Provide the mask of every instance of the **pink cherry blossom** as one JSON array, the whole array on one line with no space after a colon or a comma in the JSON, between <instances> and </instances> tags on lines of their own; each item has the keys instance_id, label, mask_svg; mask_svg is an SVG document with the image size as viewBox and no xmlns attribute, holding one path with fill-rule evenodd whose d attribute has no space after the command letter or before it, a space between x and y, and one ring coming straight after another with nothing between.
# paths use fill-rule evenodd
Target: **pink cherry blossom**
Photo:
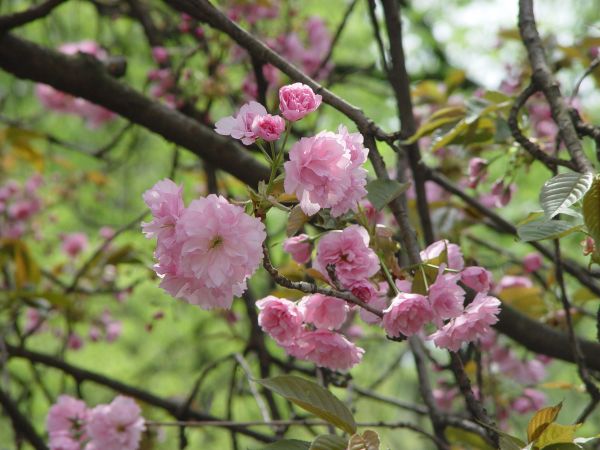
<instances>
[{"instance_id":1,"label":"pink cherry blossom","mask_svg":"<svg viewBox=\"0 0 600 450\"><path fill-rule=\"evenodd\" d=\"M448 240L440 240L430 245L424 250L420 252L421 259L425 262L438 258L445 250L447 254L447 268L449 269L461 271L464 266L464 261L462 253L458 245L450 243Z\"/></svg>"},{"instance_id":2,"label":"pink cherry blossom","mask_svg":"<svg viewBox=\"0 0 600 450\"><path fill-rule=\"evenodd\" d=\"M329 329L334 330L340 328L346 320L349 308L345 301L341 299L320 294L314 294L309 296L303 297L299 305L304 312L305 321L312 324L319 329Z\"/></svg>"},{"instance_id":3,"label":"pink cherry blossom","mask_svg":"<svg viewBox=\"0 0 600 450\"><path fill-rule=\"evenodd\" d=\"M384 313L382 325L388 335L394 337L403 336L410 336L419 332L424 325L433 319L433 314L428 298L420 294L408 293L399 293L392 301L389 307L383 311Z\"/></svg>"},{"instance_id":4,"label":"pink cherry blossom","mask_svg":"<svg viewBox=\"0 0 600 450\"><path fill-rule=\"evenodd\" d=\"M83 233L79 232L65 235L62 239L62 250L69 256L74 257L76 256L86 249L88 245L88 241L87 236Z\"/></svg>"},{"instance_id":5,"label":"pink cherry blossom","mask_svg":"<svg viewBox=\"0 0 600 450\"><path fill-rule=\"evenodd\" d=\"M167 63L169 59L169 55L168 51L165 47L159 46L157 46L152 48L152 56L157 63L159 64L163 64Z\"/></svg>"},{"instance_id":6,"label":"pink cherry blossom","mask_svg":"<svg viewBox=\"0 0 600 450\"><path fill-rule=\"evenodd\" d=\"M432 311L434 323L439 327L443 326L444 320L458 317L463 311L463 305L465 296L465 292L457 283L460 278L460 274L443 274L443 269L444 265L442 263L440 273L433 284L429 288L428 296Z\"/></svg>"},{"instance_id":7,"label":"pink cherry blossom","mask_svg":"<svg viewBox=\"0 0 600 450\"><path fill-rule=\"evenodd\" d=\"M304 264L309 262L311 258L312 247L309 236L305 234L301 234L286 239L283 243L283 250L291 255L293 260L300 264Z\"/></svg>"},{"instance_id":8,"label":"pink cherry blossom","mask_svg":"<svg viewBox=\"0 0 600 450\"><path fill-rule=\"evenodd\" d=\"M515 184L513 183L506 185L503 180L499 180L492 184L491 194L495 199L495 207L503 207L507 205L511 200L517 188Z\"/></svg>"},{"instance_id":9,"label":"pink cherry blossom","mask_svg":"<svg viewBox=\"0 0 600 450\"><path fill-rule=\"evenodd\" d=\"M279 116L266 114L255 117L252 123L251 130L256 136L266 141L277 141L281 135L285 130L285 120Z\"/></svg>"},{"instance_id":10,"label":"pink cherry blossom","mask_svg":"<svg viewBox=\"0 0 600 450\"><path fill-rule=\"evenodd\" d=\"M322 97L314 92L310 87L301 83L294 83L294 84L283 86L279 92L280 110L282 114L287 120L294 121L300 120L308 114L315 111L321 105Z\"/></svg>"},{"instance_id":11,"label":"pink cherry blossom","mask_svg":"<svg viewBox=\"0 0 600 450\"><path fill-rule=\"evenodd\" d=\"M364 353L364 349L356 346L340 334L329 330L320 329L315 331L306 331L292 344L286 348L286 351L297 358L308 360L313 362L319 366L328 368L332 370L348 370L360 362Z\"/></svg>"},{"instance_id":12,"label":"pink cherry blossom","mask_svg":"<svg viewBox=\"0 0 600 450\"><path fill-rule=\"evenodd\" d=\"M51 449L71 448L79 450L82 444L87 437L85 431L85 427L89 417L89 412L86 404L82 401L66 395L61 395L53 406L49 410L46 421L46 425L50 440L49 444Z\"/></svg>"},{"instance_id":13,"label":"pink cherry blossom","mask_svg":"<svg viewBox=\"0 0 600 450\"><path fill-rule=\"evenodd\" d=\"M526 273L530 273L539 270L542 266L542 256L538 253L534 252L526 255L523 260L523 265Z\"/></svg>"},{"instance_id":14,"label":"pink cherry blossom","mask_svg":"<svg viewBox=\"0 0 600 450\"><path fill-rule=\"evenodd\" d=\"M523 276L519 276L505 275L500 280L498 284L495 289L496 292L500 292L505 289L519 287L528 288L533 286L532 281L528 278Z\"/></svg>"},{"instance_id":15,"label":"pink cherry blossom","mask_svg":"<svg viewBox=\"0 0 600 450\"><path fill-rule=\"evenodd\" d=\"M381 323L382 319L378 316L374 314L363 308L359 308L359 314L360 318L365 322L372 325ZM371 299L368 303L371 306L379 310L384 311L388 306L388 299L384 296L379 296Z\"/></svg>"},{"instance_id":16,"label":"pink cherry blossom","mask_svg":"<svg viewBox=\"0 0 600 450\"><path fill-rule=\"evenodd\" d=\"M216 122L215 126L215 130L218 134L231 136L235 139L241 140L243 144L248 145L253 144L256 140L258 136L252 129L253 122L256 116L267 116L267 111L264 106L259 103L252 101L242 106L236 116L230 116L223 118Z\"/></svg>"},{"instance_id":17,"label":"pink cherry blossom","mask_svg":"<svg viewBox=\"0 0 600 450\"><path fill-rule=\"evenodd\" d=\"M436 347L448 349L455 352L458 351L463 343L472 342L491 332L490 326L498 321L498 315L500 311L500 302L497 298L478 293L472 303L468 305L463 314L453 319L440 329L428 338L434 341Z\"/></svg>"},{"instance_id":18,"label":"pink cherry blossom","mask_svg":"<svg viewBox=\"0 0 600 450\"><path fill-rule=\"evenodd\" d=\"M157 273L164 275L160 286L176 298L181 298L207 309L218 307L229 308L234 296L240 296L246 289L246 281L257 269L262 259L262 243L266 237L264 225L259 219L247 215L240 206L230 204L224 197L212 194L207 197L194 200L183 213L177 222L176 233L178 244L167 257L164 267L159 256Z\"/></svg>"},{"instance_id":19,"label":"pink cherry blossom","mask_svg":"<svg viewBox=\"0 0 600 450\"><path fill-rule=\"evenodd\" d=\"M469 266L464 269L460 274L462 282L468 287L474 290L479 293L487 293L491 287L492 275L489 271L482 267L476 266Z\"/></svg>"},{"instance_id":20,"label":"pink cherry blossom","mask_svg":"<svg viewBox=\"0 0 600 450\"><path fill-rule=\"evenodd\" d=\"M328 278L327 265L334 265L337 279L345 286L350 286L360 280L368 279L377 273L380 267L379 260L375 253L369 246L370 239L367 230L358 225L350 225L342 231L337 230L329 232L318 241L317 252L314 268Z\"/></svg>"},{"instance_id":21,"label":"pink cherry blossom","mask_svg":"<svg viewBox=\"0 0 600 450\"><path fill-rule=\"evenodd\" d=\"M362 279L354 282L347 286L348 290L349 290L357 297L364 302L368 303L379 294L372 282L367 279Z\"/></svg>"},{"instance_id":22,"label":"pink cherry blossom","mask_svg":"<svg viewBox=\"0 0 600 450\"><path fill-rule=\"evenodd\" d=\"M584 256L586 256L592 254L595 250L595 242L593 238L589 236L587 236L580 244L582 248L582 252Z\"/></svg>"},{"instance_id":23,"label":"pink cherry blossom","mask_svg":"<svg viewBox=\"0 0 600 450\"><path fill-rule=\"evenodd\" d=\"M122 396L117 396L109 405L98 405L90 412L89 421L87 425L87 432L91 440L91 445L94 450L137 450L141 439L141 435L145 428L145 422L141 415L141 411L138 405L130 398Z\"/></svg>"},{"instance_id":24,"label":"pink cherry blossom","mask_svg":"<svg viewBox=\"0 0 600 450\"><path fill-rule=\"evenodd\" d=\"M174 244L176 239L175 226L184 211L184 204L182 196L183 187L176 185L171 179L165 179L158 182L150 189L143 193L143 197L144 201L151 211L153 218L152 222L142 223L142 228L143 232L147 238L158 238L159 242L159 247L164 246L170 247Z\"/></svg>"},{"instance_id":25,"label":"pink cherry blossom","mask_svg":"<svg viewBox=\"0 0 600 450\"><path fill-rule=\"evenodd\" d=\"M433 397L441 411L447 412L451 411L454 400L457 398L459 393L457 388L440 387L442 388L436 388L432 390Z\"/></svg>"},{"instance_id":26,"label":"pink cherry blossom","mask_svg":"<svg viewBox=\"0 0 600 450\"><path fill-rule=\"evenodd\" d=\"M351 210L356 211L358 202L366 195L366 170L360 166L366 157L366 151L360 150L360 144L354 134L336 134L325 130L315 136L308 138L302 138L292 146L289 155L290 159L284 166L286 175L284 185L286 193L291 194L295 193L305 214L313 215L323 208L331 208L332 216L337 217Z\"/></svg>"},{"instance_id":27,"label":"pink cherry blossom","mask_svg":"<svg viewBox=\"0 0 600 450\"><path fill-rule=\"evenodd\" d=\"M521 396L515 399L511 404L512 410L520 414L532 413L544 407L547 401L546 396L544 393L538 390L530 388L525 388Z\"/></svg>"},{"instance_id":28,"label":"pink cherry blossom","mask_svg":"<svg viewBox=\"0 0 600 450\"><path fill-rule=\"evenodd\" d=\"M302 311L292 301L271 296L269 296L255 303L260 310L258 322L262 329L267 333L281 345L285 345L291 343L302 331L303 316Z\"/></svg>"}]
</instances>

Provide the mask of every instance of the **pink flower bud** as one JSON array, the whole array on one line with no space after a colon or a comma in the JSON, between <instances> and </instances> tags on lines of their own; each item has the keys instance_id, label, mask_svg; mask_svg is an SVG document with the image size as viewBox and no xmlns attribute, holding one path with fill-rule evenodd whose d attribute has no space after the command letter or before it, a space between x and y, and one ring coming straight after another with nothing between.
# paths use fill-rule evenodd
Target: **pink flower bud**
<instances>
[{"instance_id":1,"label":"pink flower bud","mask_svg":"<svg viewBox=\"0 0 600 450\"><path fill-rule=\"evenodd\" d=\"M320 95L314 93L310 87L301 83L295 83L290 85L284 86L279 90L280 110L287 120L294 121L300 120L308 114L314 111L320 106L322 99Z\"/></svg>"},{"instance_id":2,"label":"pink flower bud","mask_svg":"<svg viewBox=\"0 0 600 450\"><path fill-rule=\"evenodd\" d=\"M264 115L256 116L252 123L251 129L258 137L270 142L278 140L281 135L285 130L285 120L279 116L275 116L268 114Z\"/></svg>"},{"instance_id":3,"label":"pink flower bud","mask_svg":"<svg viewBox=\"0 0 600 450\"><path fill-rule=\"evenodd\" d=\"M535 252L526 255L523 260L524 269L526 273L530 273L536 271L540 269L542 265L542 258L540 254Z\"/></svg>"},{"instance_id":4,"label":"pink flower bud","mask_svg":"<svg viewBox=\"0 0 600 450\"><path fill-rule=\"evenodd\" d=\"M286 239L283 243L283 250L288 253L292 256L293 260L300 264L304 264L310 261L311 258L312 246L309 239L309 236L305 234L301 234Z\"/></svg>"},{"instance_id":5,"label":"pink flower bud","mask_svg":"<svg viewBox=\"0 0 600 450\"><path fill-rule=\"evenodd\" d=\"M152 56L157 63L160 64L164 64L168 62L169 58L169 54L166 48L161 46L157 46L152 48Z\"/></svg>"}]
</instances>

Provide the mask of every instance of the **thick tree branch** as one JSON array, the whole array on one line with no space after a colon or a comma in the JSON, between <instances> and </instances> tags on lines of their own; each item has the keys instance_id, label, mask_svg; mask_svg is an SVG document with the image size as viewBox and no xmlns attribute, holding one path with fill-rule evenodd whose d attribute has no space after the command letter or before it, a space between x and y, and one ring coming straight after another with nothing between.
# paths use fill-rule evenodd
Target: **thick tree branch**
<instances>
[{"instance_id":1,"label":"thick tree branch","mask_svg":"<svg viewBox=\"0 0 600 450\"><path fill-rule=\"evenodd\" d=\"M34 363L43 365L57 369L69 375L79 382L89 381L109 388L115 391L132 397L151 405L166 411L174 417L178 419L183 406L177 402L159 397L147 391L126 384L119 381L91 371L77 367L46 354L31 351L5 343L5 348L8 354L9 358L20 358L28 360ZM234 427L235 431L253 438L260 442L271 442L275 440L272 437L267 435L249 430L243 427ZM219 419L209 414L192 409L188 409L186 413L186 418L202 421L204 420L213 421Z\"/></svg>"},{"instance_id":2,"label":"thick tree branch","mask_svg":"<svg viewBox=\"0 0 600 450\"><path fill-rule=\"evenodd\" d=\"M12 29L29 23L46 16L51 13L53 9L65 2L67 0L48 0L40 4L32 7L24 11L18 12L3 16L0 16L0 33L6 32Z\"/></svg>"},{"instance_id":3,"label":"thick tree branch","mask_svg":"<svg viewBox=\"0 0 600 450\"><path fill-rule=\"evenodd\" d=\"M510 111L508 119L508 124L514 139L535 159L546 165L546 167L552 171L555 170L558 165L570 168L572 170L576 171L577 169L574 163L571 161L559 159L552 156L543 151L538 145L528 139L522 132L519 125L519 111L525 104L530 97L537 92L537 88L531 83L525 90L518 95Z\"/></svg>"},{"instance_id":4,"label":"thick tree branch","mask_svg":"<svg viewBox=\"0 0 600 450\"><path fill-rule=\"evenodd\" d=\"M268 178L269 172L267 168L252 157L248 151L233 141L217 134L211 129L157 101L151 100L132 88L112 78L98 61L84 55L68 56L7 34L0 38L0 68L18 77L50 85L57 89L93 102L113 111L174 143L191 151L214 166L230 173L251 186L256 186L260 180Z\"/></svg>"},{"instance_id":5,"label":"thick tree branch","mask_svg":"<svg viewBox=\"0 0 600 450\"><path fill-rule=\"evenodd\" d=\"M542 91L550 107L554 121L558 124L560 134L578 171L582 172L593 172L593 167L583 151L582 145L569 115L569 108L561 93L558 82L549 67L541 40L536 25L533 7L533 0L519 0L519 18L518 23L521 36L529 57L530 64L533 70L532 77L535 86Z\"/></svg>"},{"instance_id":6,"label":"thick tree branch","mask_svg":"<svg viewBox=\"0 0 600 450\"><path fill-rule=\"evenodd\" d=\"M13 429L22 437L26 439L36 450L49 450L42 439L37 433L29 421L19 410L17 406L10 397L9 394L0 388L0 404L10 419L13 425Z\"/></svg>"},{"instance_id":7,"label":"thick tree branch","mask_svg":"<svg viewBox=\"0 0 600 450\"><path fill-rule=\"evenodd\" d=\"M405 63L405 57L402 40L402 27L397 0L382 0L390 49L391 63L388 74L389 80L394 92L399 117L401 125L401 133L410 136L414 134L417 128L414 115L410 89L410 82ZM414 181L418 212L426 244L431 244L435 240L426 194L424 168L421 161L421 155L418 142L416 142L402 147L407 153Z\"/></svg>"}]
</instances>

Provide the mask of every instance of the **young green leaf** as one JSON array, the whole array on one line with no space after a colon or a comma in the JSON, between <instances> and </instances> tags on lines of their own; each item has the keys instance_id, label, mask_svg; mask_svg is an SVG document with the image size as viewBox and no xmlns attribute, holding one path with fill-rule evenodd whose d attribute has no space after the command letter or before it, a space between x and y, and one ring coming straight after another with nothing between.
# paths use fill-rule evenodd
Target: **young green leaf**
<instances>
[{"instance_id":1,"label":"young green leaf","mask_svg":"<svg viewBox=\"0 0 600 450\"><path fill-rule=\"evenodd\" d=\"M311 445L309 450L346 450L348 444L347 440L339 436L333 435L320 435L313 441Z\"/></svg>"},{"instance_id":2,"label":"young green leaf","mask_svg":"<svg viewBox=\"0 0 600 450\"><path fill-rule=\"evenodd\" d=\"M367 184L367 198L376 209L379 210L383 209L386 205L392 201L408 189L410 183L401 183L395 180L387 179L389 180L377 179Z\"/></svg>"},{"instance_id":3,"label":"young green leaf","mask_svg":"<svg viewBox=\"0 0 600 450\"><path fill-rule=\"evenodd\" d=\"M555 406L539 409L530 420L527 429L528 442L535 442L538 438L549 425L555 421L562 407L562 402Z\"/></svg>"},{"instance_id":4,"label":"young green leaf","mask_svg":"<svg viewBox=\"0 0 600 450\"><path fill-rule=\"evenodd\" d=\"M517 233L520 239L525 242L537 241L547 239L557 239L568 235L574 232L582 230L582 224L572 224L572 223L560 220L551 220L549 221L533 221L520 226L517 229Z\"/></svg>"},{"instance_id":5,"label":"young green leaf","mask_svg":"<svg viewBox=\"0 0 600 450\"><path fill-rule=\"evenodd\" d=\"M539 200L547 219L550 219L561 213L565 212L570 206L581 200L592 185L593 177L592 173L564 173L556 176L547 181L543 186L540 193Z\"/></svg>"},{"instance_id":6,"label":"young green leaf","mask_svg":"<svg viewBox=\"0 0 600 450\"><path fill-rule=\"evenodd\" d=\"M365 430L362 435L358 434L353 435L350 439L348 445L348 450L379 450L380 446L380 442L379 435L375 431L371 430Z\"/></svg>"},{"instance_id":7,"label":"young green leaf","mask_svg":"<svg viewBox=\"0 0 600 450\"><path fill-rule=\"evenodd\" d=\"M289 375L281 375L269 379L257 380L260 384L306 410L325 420L335 426L350 434L354 434L356 430L356 424L353 416L349 409L338 399L326 389L316 383L300 377Z\"/></svg>"}]
</instances>

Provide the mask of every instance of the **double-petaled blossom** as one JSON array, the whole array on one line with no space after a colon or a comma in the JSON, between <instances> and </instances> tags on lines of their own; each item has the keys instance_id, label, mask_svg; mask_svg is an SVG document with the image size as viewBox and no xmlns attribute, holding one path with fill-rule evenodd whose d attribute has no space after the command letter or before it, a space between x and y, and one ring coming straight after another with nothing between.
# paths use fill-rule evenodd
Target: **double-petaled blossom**
<instances>
[{"instance_id":1,"label":"double-petaled blossom","mask_svg":"<svg viewBox=\"0 0 600 450\"><path fill-rule=\"evenodd\" d=\"M341 299L320 294L313 294L302 299L299 305L304 313L305 321L313 325L319 329L328 329L335 330L341 327L346 320L349 308L345 301Z\"/></svg>"},{"instance_id":2,"label":"double-petaled blossom","mask_svg":"<svg viewBox=\"0 0 600 450\"><path fill-rule=\"evenodd\" d=\"M315 111L320 105L322 101L322 97L314 92L309 86L301 83L294 83L294 84L283 86L279 91L279 107L283 117L290 121L296 121L301 119L310 113Z\"/></svg>"},{"instance_id":3,"label":"double-petaled blossom","mask_svg":"<svg viewBox=\"0 0 600 450\"><path fill-rule=\"evenodd\" d=\"M433 312L427 297L419 294L400 292L392 301L389 307L383 311L383 316L382 325L388 335L394 337L414 335L420 331L424 325L433 320Z\"/></svg>"},{"instance_id":4,"label":"double-petaled blossom","mask_svg":"<svg viewBox=\"0 0 600 450\"><path fill-rule=\"evenodd\" d=\"M97 406L90 411L89 418L86 429L91 440L85 450L138 450L142 433L145 429L145 422L141 414L141 410L134 400L130 398L122 396L117 396L110 404Z\"/></svg>"},{"instance_id":5,"label":"double-petaled blossom","mask_svg":"<svg viewBox=\"0 0 600 450\"><path fill-rule=\"evenodd\" d=\"M82 401L66 395L61 395L56 402L50 409L47 416L46 424L49 437L49 446L52 450L57 449L71 449L79 450L87 438L86 432L85 428L89 417L89 411L85 403Z\"/></svg>"},{"instance_id":6,"label":"double-petaled blossom","mask_svg":"<svg viewBox=\"0 0 600 450\"><path fill-rule=\"evenodd\" d=\"M336 279L345 286L350 286L359 281L370 278L378 272L380 267L379 260L376 254L369 246L370 237L366 229L358 225L352 225L341 231L337 230L329 232L319 240L314 268L320 271L324 276L329 277L327 266L334 266Z\"/></svg>"},{"instance_id":7,"label":"double-petaled blossom","mask_svg":"<svg viewBox=\"0 0 600 450\"><path fill-rule=\"evenodd\" d=\"M257 137L269 142L278 140L281 135L285 130L285 121L281 116L265 114L265 115L256 116L252 123L251 130Z\"/></svg>"},{"instance_id":8,"label":"double-petaled blossom","mask_svg":"<svg viewBox=\"0 0 600 450\"><path fill-rule=\"evenodd\" d=\"M462 253L458 245L450 243L448 240L440 240L430 245L424 250L420 252L421 259L425 262L435 260L442 256L445 251L446 253L446 258L441 259L447 259L447 269L450 269L459 271L464 268L464 261ZM446 262L446 261L439 261L442 262Z\"/></svg>"},{"instance_id":9,"label":"double-petaled blossom","mask_svg":"<svg viewBox=\"0 0 600 450\"><path fill-rule=\"evenodd\" d=\"M335 332L323 329L319 329L315 331L305 331L292 343L284 348L292 356L314 362L316 365L334 370L348 370L360 362L364 353L364 349L358 347L340 334Z\"/></svg>"},{"instance_id":10,"label":"double-petaled blossom","mask_svg":"<svg viewBox=\"0 0 600 450\"><path fill-rule=\"evenodd\" d=\"M143 224L147 237L157 237L157 243L155 271L162 277L161 287L174 296L207 309L218 307L229 308L234 297L242 294L246 288L246 281L258 267L262 258L262 243L266 236L264 226L259 219L247 215L241 207L231 204L222 196L211 195L192 201L188 208L183 207L179 188L169 181L161 181L143 195L155 219L148 224Z\"/></svg>"},{"instance_id":11,"label":"double-petaled blossom","mask_svg":"<svg viewBox=\"0 0 600 450\"><path fill-rule=\"evenodd\" d=\"M221 119L215 123L215 130L218 134L231 136L235 139L241 140L243 144L248 145L252 144L257 140L258 136L252 128L254 120L257 116L267 116L267 111L264 106L259 103L251 100L250 102L242 106L235 116L229 116Z\"/></svg>"},{"instance_id":12,"label":"double-petaled blossom","mask_svg":"<svg viewBox=\"0 0 600 450\"><path fill-rule=\"evenodd\" d=\"M440 267L440 272L434 283L429 287L428 296L433 315L433 322L439 327L443 326L444 320L458 317L463 311L463 305L465 296L465 292L457 283L461 276L458 274L443 274L444 263Z\"/></svg>"},{"instance_id":13,"label":"double-petaled blossom","mask_svg":"<svg viewBox=\"0 0 600 450\"><path fill-rule=\"evenodd\" d=\"M311 258L312 249L312 245L309 236L305 234L302 234L288 238L284 241L282 246L283 250L291 255L293 260L300 264L304 264L309 262Z\"/></svg>"},{"instance_id":14,"label":"double-petaled blossom","mask_svg":"<svg viewBox=\"0 0 600 450\"><path fill-rule=\"evenodd\" d=\"M278 298L273 296L269 296L255 303L260 311L259 313L258 322L262 329L267 333L281 345L287 345L294 341L302 332L303 317L302 310L296 306L296 304L288 300Z\"/></svg>"},{"instance_id":15,"label":"double-petaled blossom","mask_svg":"<svg viewBox=\"0 0 600 450\"><path fill-rule=\"evenodd\" d=\"M500 302L497 298L478 293L473 302L466 307L464 313L448 322L445 326L434 333L428 338L434 341L437 347L444 348L455 352L459 350L462 344L472 342L484 336L491 331L490 326L498 321L498 315L500 311Z\"/></svg>"},{"instance_id":16,"label":"double-petaled blossom","mask_svg":"<svg viewBox=\"0 0 600 450\"><path fill-rule=\"evenodd\" d=\"M295 194L300 202L300 206L305 214L313 215L323 208L331 208L332 216L337 217L351 210L356 211L359 202L366 194L366 171L361 165L366 160L367 150L362 147L362 137L357 133L348 133L342 126L339 133L324 131L312 137L302 138L292 146L289 155L289 161L284 164L285 172L284 188L287 194Z\"/></svg>"},{"instance_id":17,"label":"double-petaled blossom","mask_svg":"<svg viewBox=\"0 0 600 450\"><path fill-rule=\"evenodd\" d=\"M490 272L484 268L479 266L468 266L460 273L461 281L468 287L479 293L487 293L490 289L492 280L492 276Z\"/></svg>"}]
</instances>

